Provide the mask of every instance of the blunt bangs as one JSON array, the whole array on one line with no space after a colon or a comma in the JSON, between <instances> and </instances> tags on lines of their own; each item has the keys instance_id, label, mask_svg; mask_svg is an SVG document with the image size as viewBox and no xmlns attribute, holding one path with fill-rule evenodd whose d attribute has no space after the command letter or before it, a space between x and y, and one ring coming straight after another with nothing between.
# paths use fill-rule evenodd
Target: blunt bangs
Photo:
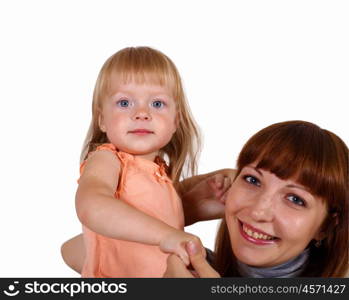
<instances>
[{"instance_id":1,"label":"blunt bangs","mask_svg":"<svg viewBox=\"0 0 349 300\"><path fill-rule=\"evenodd\" d=\"M108 94L111 92L112 80L117 80L125 85L130 82L134 82L138 84L154 84L162 86L167 86L172 92L175 97L177 95L176 90L179 84L180 80L176 67L174 65L167 56L156 50L145 47L139 47L135 48L126 48L120 51L107 60L104 66L103 75L104 78L101 90Z\"/></svg>"},{"instance_id":2,"label":"blunt bangs","mask_svg":"<svg viewBox=\"0 0 349 300\"><path fill-rule=\"evenodd\" d=\"M291 179L308 188L311 193L326 201L330 210L334 212L340 210L340 203L345 199L348 187L348 166L348 152L344 153L340 153L340 149L346 148L337 146L338 142L344 143L337 136L311 123L300 121L291 121L272 125L262 130L253 136L245 145L238 159L238 171L248 164L257 163L256 167L270 172L282 179Z\"/></svg>"}]
</instances>

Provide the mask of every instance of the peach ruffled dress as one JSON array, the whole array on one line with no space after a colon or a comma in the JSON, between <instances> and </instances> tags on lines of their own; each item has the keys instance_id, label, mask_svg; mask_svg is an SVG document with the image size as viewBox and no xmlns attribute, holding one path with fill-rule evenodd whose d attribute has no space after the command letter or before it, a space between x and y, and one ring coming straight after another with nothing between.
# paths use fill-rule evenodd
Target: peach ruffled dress
<instances>
[{"instance_id":1,"label":"peach ruffled dress","mask_svg":"<svg viewBox=\"0 0 349 300\"><path fill-rule=\"evenodd\" d=\"M119 159L121 163L121 168L118 187L115 193L115 197L126 202L141 211L164 222L177 229L183 230L184 226L184 216L181 201L176 192L171 181L166 174L164 162L157 163L123 152L117 151L115 147L111 144L103 144L95 150L108 150L115 154ZM100 278L113 277L162 277L166 267L167 254L163 253L158 246L155 246L109 238L96 233L83 226L83 232L86 251L86 257L82 272L82 277L96 277ZM82 174L84 167L84 162L81 166L80 173ZM125 224L125 230L127 230L127 224Z\"/></svg>"}]
</instances>

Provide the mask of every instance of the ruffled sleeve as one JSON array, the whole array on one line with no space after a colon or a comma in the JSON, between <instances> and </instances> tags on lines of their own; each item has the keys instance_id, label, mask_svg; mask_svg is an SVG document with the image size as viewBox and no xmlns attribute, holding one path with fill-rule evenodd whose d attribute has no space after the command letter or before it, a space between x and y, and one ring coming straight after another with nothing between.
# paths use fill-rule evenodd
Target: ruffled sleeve
<instances>
[{"instance_id":1,"label":"ruffled sleeve","mask_svg":"<svg viewBox=\"0 0 349 300\"><path fill-rule=\"evenodd\" d=\"M82 174L87 160L90 156L91 155L97 151L104 150L110 151L111 152L117 156L118 156L120 160L121 160L118 154L118 152L114 145L109 143L105 144L103 144L98 146L95 151L90 152L85 160L81 163L80 168L80 177ZM79 184L79 179L77 181Z\"/></svg>"},{"instance_id":2,"label":"ruffled sleeve","mask_svg":"<svg viewBox=\"0 0 349 300\"><path fill-rule=\"evenodd\" d=\"M107 144L103 144L98 146L95 151L104 150L110 151L111 152L115 154L117 153L117 151L114 145L109 143Z\"/></svg>"}]
</instances>

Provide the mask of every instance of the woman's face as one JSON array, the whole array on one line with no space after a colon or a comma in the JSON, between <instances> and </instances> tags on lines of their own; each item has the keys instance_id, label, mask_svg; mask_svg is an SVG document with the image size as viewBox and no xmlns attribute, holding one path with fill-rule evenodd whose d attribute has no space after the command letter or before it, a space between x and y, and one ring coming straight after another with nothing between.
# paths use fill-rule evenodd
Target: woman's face
<instances>
[{"instance_id":1,"label":"woman's face","mask_svg":"<svg viewBox=\"0 0 349 300\"><path fill-rule=\"evenodd\" d=\"M318 239L320 235L320 228L327 214L326 202L313 195L303 186L292 180L282 180L272 173L256 168L256 164L252 164L243 168L233 183L228 193L225 214L233 251L236 257L242 262L252 266L263 267L273 266L287 261L301 253L307 246L312 239Z\"/></svg>"}]
</instances>

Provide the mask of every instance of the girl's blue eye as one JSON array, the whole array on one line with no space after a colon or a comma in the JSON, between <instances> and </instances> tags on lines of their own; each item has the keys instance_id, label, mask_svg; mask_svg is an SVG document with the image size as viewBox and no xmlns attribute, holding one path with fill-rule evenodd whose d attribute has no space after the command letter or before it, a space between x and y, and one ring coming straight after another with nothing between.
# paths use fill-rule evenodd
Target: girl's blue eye
<instances>
[{"instance_id":1,"label":"girl's blue eye","mask_svg":"<svg viewBox=\"0 0 349 300\"><path fill-rule=\"evenodd\" d=\"M296 195L288 195L287 198L290 202L296 205L301 206L305 206L306 204L304 200L300 197Z\"/></svg>"},{"instance_id":2,"label":"girl's blue eye","mask_svg":"<svg viewBox=\"0 0 349 300\"><path fill-rule=\"evenodd\" d=\"M159 100L154 100L156 101L153 101L151 105L153 105L151 106L158 109L161 108L165 105L163 101Z\"/></svg>"},{"instance_id":3,"label":"girl's blue eye","mask_svg":"<svg viewBox=\"0 0 349 300\"><path fill-rule=\"evenodd\" d=\"M124 108L129 107L130 103L129 104L129 100L119 100L117 103L117 105Z\"/></svg>"},{"instance_id":4,"label":"girl's blue eye","mask_svg":"<svg viewBox=\"0 0 349 300\"><path fill-rule=\"evenodd\" d=\"M260 186L261 183L260 182L256 177L249 175L247 175L243 177L245 181L251 184L258 186Z\"/></svg>"}]
</instances>

